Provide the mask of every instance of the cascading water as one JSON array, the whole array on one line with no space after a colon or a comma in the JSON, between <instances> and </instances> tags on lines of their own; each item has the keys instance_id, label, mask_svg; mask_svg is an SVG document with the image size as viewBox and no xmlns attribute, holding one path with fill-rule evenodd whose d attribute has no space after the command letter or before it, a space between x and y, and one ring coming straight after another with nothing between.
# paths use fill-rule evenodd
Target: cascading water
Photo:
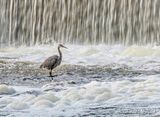
<instances>
[{"instance_id":1,"label":"cascading water","mask_svg":"<svg viewBox=\"0 0 160 117\"><path fill-rule=\"evenodd\" d=\"M29 117L75 117L95 117L99 116L128 117L148 117L152 116L160 117L160 48L159 44L160 38L160 0L0 0L0 116ZM68 49L61 50L63 54L62 62L60 66L53 70L54 78L48 77L48 70L39 68L41 63L50 56L57 53L57 43L63 43Z\"/></svg>"},{"instance_id":2,"label":"cascading water","mask_svg":"<svg viewBox=\"0 0 160 117\"><path fill-rule=\"evenodd\" d=\"M10 46L29 45L42 44L56 42L66 42L75 44L96 44L100 43L111 44L115 44L119 43L128 45L129 44L137 44L141 45L150 43L151 44L155 43L159 43L160 39L160 0L97 0L0 0L0 30L0 46Z\"/></svg>"}]
</instances>

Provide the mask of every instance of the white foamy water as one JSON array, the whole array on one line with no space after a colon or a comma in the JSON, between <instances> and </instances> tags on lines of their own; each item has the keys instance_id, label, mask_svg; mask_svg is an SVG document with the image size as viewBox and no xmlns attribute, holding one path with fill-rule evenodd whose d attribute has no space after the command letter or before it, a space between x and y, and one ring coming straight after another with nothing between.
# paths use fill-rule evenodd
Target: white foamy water
<instances>
[{"instance_id":1,"label":"white foamy water","mask_svg":"<svg viewBox=\"0 0 160 117\"><path fill-rule=\"evenodd\" d=\"M6 89L6 90L3 89L4 85L0 85L0 93L2 89L6 94L1 95L0 102L0 108L2 112L8 111L12 112L11 115L27 117L30 116L49 116L49 117L53 115L56 116L68 116L75 115L79 113L87 108L93 107L93 105L102 104L108 106L127 103L132 102L142 101L143 102L155 102L155 103L160 100L160 75L151 75L153 76L140 77L136 77L139 79L143 79L143 81L137 82L132 82L128 80L108 82L100 82L94 81L87 84L85 84L78 86L66 87L66 90L58 91L60 92L55 92L51 90L49 91L44 91L48 88L46 87L52 88L50 87L54 85L52 83L44 85L42 88L33 88L25 87L9 86L5 85ZM33 93L28 93L33 91L35 92L39 92L38 96ZM16 91L12 93L11 94L9 88L13 88L11 89Z\"/></svg>"},{"instance_id":2,"label":"white foamy water","mask_svg":"<svg viewBox=\"0 0 160 117\"><path fill-rule=\"evenodd\" d=\"M34 88L19 86L14 86L0 85L0 111L5 112L9 112L10 116L14 115L19 117L38 116L69 116L75 115L78 113L84 112L87 108L93 107L96 105L112 106L116 104L124 104L132 102L142 102L146 103L150 102L154 103L159 102L160 98L160 76L158 73L160 70L160 46L132 46L126 47L119 45L113 46L99 45L95 46L65 45L69 48L68 50L62 49L63 53L63 60L62 64L98 65L102 66L115 64L119 65L124 64L131 67L135 70L142 70L157 71L156 75L151 75L149 76L143 75L131 78L138 81L131 81L130 77L126 76L119 81L109 81L103 82L93 81L87 84L76 85L68 85L61 87L59 92L52 90L46 90L56 86L51 83L47 84L40 88ZM18 61L27 61L39 63L43 62L46 58L52 55L57 54L57 45L53 46L42 46L28 47L10 48L0 49L0 60L11 61L13 62Z\"/></svg>"},{"instance_id":3,"label":"white foamy water","mask_svg":"<svg viewBox=\"0 0 160 117\"><path fill-rule=\"evenodd\" d=\"M65 45L70 49L62 49L63 55L63 60L62 64L71 64L92 65L106 65L114 63L122 64L126 64L137 69L159 69L160 55L160 47L158 46L133 46L125 47L120 45L110 46L104 45L90 46L70 45ZM52 45L54 46L40 46L28 47L10 48L0 49L0 59L11 61L28 61L41 63L42 62L48 57L55 54L58 54L57 49L57 45Z\"/></svg>"}]
</instances>

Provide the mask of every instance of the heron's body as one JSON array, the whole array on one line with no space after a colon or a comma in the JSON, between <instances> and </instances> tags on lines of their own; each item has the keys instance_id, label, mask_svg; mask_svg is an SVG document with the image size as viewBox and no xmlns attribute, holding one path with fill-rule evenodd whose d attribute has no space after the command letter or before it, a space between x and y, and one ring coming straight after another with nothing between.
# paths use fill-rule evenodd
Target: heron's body
<instances>
[{"instance_id":1,"label":"heron's body","mask_svg":"<svg viewBox=\"0 0 160 117\"><path fill-rule=\"evenodd\" d=\"M51 56L44 61L41 65L40 68L45 68L51 71L49 71L50 76L52 76L52 70L61 64L62 58L62 54L60 48L61 47L67 48L61 44L58 46L59 57L58 55L55 55Z\"/></svg>"},{"instance_id":2,"label":"heron's body","mask_svg":"<svg viewBox=\"0 0 160 117\"><path fill-rule=\"evenodd\" d=\"M51 70L58 66L59 64L60 66L61 61L59 61L59 56L55 55L54 55L50 57L45 60L40 67L41 68L45 68L49 70Z\"/></svg>"}]
</instances>

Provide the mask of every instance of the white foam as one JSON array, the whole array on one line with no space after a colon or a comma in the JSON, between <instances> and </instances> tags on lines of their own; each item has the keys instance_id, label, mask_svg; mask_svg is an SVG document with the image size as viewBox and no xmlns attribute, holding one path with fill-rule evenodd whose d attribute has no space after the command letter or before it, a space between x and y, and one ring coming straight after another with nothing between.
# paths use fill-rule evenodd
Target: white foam
<instances>
[{"instance_id":1,"label":"white foam","mask_svg":"<svg viewBox=\"0 0 160 117\"><path fill-rule=\"evenodd\" d=\"M121 64L126 64L133 67L141 69L160 69L159 65L160 59L159 60L160 54L160 47L158 46L128 46L128 47L120 45L111 46L103 45L86 46L76 45L65 45L69 48L68 50L62 49L63 55L63 60L62 64L71 64L92 65L106 65L114 63ZM42 46L26 47L12 48L0 49L0 56L1 56L3 60L10 61L25 61L36 62L41 63L42 62L48 57L55 54L58 54L57 49L57 45L52 45L54 46ZM4 59L6 58L11 58L9 59Z\"/></svg>"},{"instance_id":2,"label":"white foam","mask_svg":"<svg viewBox=\"0 0 160 117\"><path fill-rule=\"evenodd\" d=\"M64 99L72 101L77 101L82 99L82 97L78 92L77 90L72 90L68 91L65 95L65 97L63 97Z\"/></svg>"},{"instance_id":3,"label":"white foam","mask_svg":"<svg viewBox=\"0 0 160 117\"><path fill-rule=\"evenodd\" d=\"M15 110L22 110L30 108L29 107L26 103L18 101L15 101L8 105L9 107Z\"/></svg>"},{"instance_id":4,"label":"white foam","mask_svg":"<svg viewBox=\"0 0 160 117\"><path fill-rule=\"evenodd\" d=\"M96 103L97 102L101 101L102 102L106 101L112 97L112 93L109 91L107 92L105 92L99 95L95 98Z\"/></svg>"},{"instance_id":5,"label":"white foam","mask_svg":"<svg viewBox=\"0 0 160 117\"><path fill-rule=\"evenodd\" d=\"M42 108L46 108L53 107L53 103L51 101L43 99L39 100L37 100L34 104L35 107Z\"/></svg>"},{"instance_id":6,"label":"white foam","mask_svg":"<svg viewBox=\"0 0 160 117\"><path fill-rule=\"evenodd\" d=\"M160 47L156 46L152 47L154 46L131 46L122 51L121 55L129 56L138 57L154 56L160 56Z\"/></svg>"},{"instance_id":7,"label":"white foam","mask_svg":"<svg viewBox=\"0 0 160 117\"><path fill-rule=\"evenodd\" d=\"M5 106L4 110L6 109L23 110L27 109L28 111L33 112L40 111L41 109L45 110L54 115L60 115L60 114L64 109L66 114L67 113L73 113L78 111L83 110L84 107L89 107L93 105L98 103L114 105L116 102L116 104L120 104L132 102L136 101L142 101L146 102L150 101L155 102L160 99L160 76L158 75L153 75L151 76L145 76L137 77L137 79L143 79L143 81L132 82L128 80L119 81L105 82L100 82L94 81L87 84L85 84L78 86L66 87L66 89L58 92L51 91L47 92L42 90L41 94L37 96L30 94L21 94L16 96L8 95L4 95L4 97L0 99L0 106ZM34 90L31 88L19 87L21 93L24 88L24 91L28 90ZM41 89L33 89L38 91ZM71 110L76 110L73 112L69 111ZM17 89L17 87L13 87L13 88Z\"/></svg>"},{"instance_id":8,"label":"white foam","mask_svg":"<svg viewBox=\"0 0 160 117\"><path fill-rule=\"evenodd\" d=\"M35 98L34 101L35 102L39 101L40 100L47 100L53 102L53 103L59 100L60 99L53 94L54 93L49 92L47 93L46 93Z\"/></svg>"},{"instance_id":9,"label":"white foam","mask_svg":"<svg viewBox=\"0 0 160 117\"><path fill-rule=\"evenodd\" d=\"M16 92L14 89L4 84L0 85L0 95L5 94L12 94Z\"/></svg>"},{"instance_id":10,"label":"white foam","mask_svg":"<svg viewBox=\"0 0 160 117\"><path fill-rule=\"evenodd\" d=\"M12 98L8 97L3 97L2 99L1 97L0 104L1 105L5 107L9 104L13 102L14 100Z\"/></svg>"},{"instance_id":11,"label":"white foam","mask_svg":"<svg viewBox=\"0 0 160 117\"><path fill-rule=\"evenodd\" d=\"M80 86L75 86L69 87L65 85L65 87L56 87L56 88L65 89L58 92L51 91L46 93L46 90L50 89L54 89L55 85L51 84L47 84L39 89L33 89L36 91L40 92L38 96L31 94L23 94L23 92L30 91L34 88L19 87L3 85L0 85L0 95L4 96L0 100L0 106L4 106L4 110L6 109L23 110L27 109L29 112L34 113L37 111L41 113L37 113L39 114L46 115L43 113L51 114L59 116L61 112L62 113L71 113L71 114L82 109L87 106L91 106L98 103L103 104L115 104L131 102L138 101L149 101L156 102L160 100L160 75L153 75L149 76L143 76L133 78L135 79L142 79L134 82L128 80L107 82L100 82L94 81L87 84L83 84ZM65 45L70 49L66 50L63 49L63 60L62 64L71 64L94 65L106 65L114 63L121 64L126 64L137 70L141 69L144 70L152 70L159 71L160 69L159 62L160 64L160 47L156 46L145 46L147 47L139 46L132 46L128 47L120 46L107 46L103 45L91 46ZM12 57L11 61L28 61L41 63L45 59L49 56L57 53L57 46L36 46L34 47L25 47L2 49L0 51L0 57ZM10 95L16 92L21 95ZM42 109L47 111L42 112ZM41 110L37 110L38 107ZM4 94L10 94L8 95L3 95Z\"/></svg>"}]
</instances>

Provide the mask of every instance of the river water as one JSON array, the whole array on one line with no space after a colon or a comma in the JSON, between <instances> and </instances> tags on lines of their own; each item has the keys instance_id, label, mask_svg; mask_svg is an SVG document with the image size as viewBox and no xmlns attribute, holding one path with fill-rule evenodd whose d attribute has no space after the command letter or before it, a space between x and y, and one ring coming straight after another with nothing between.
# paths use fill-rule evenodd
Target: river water
<instances>
[{"instance_id":1,"label":"river water","mask_svg":"<svg viewBox=\"0 0 160 117\"><path fill-rule=\"evenodd\" d=\"M129 117L143 117L160 116L160 76L159 72L160 68L159 62L160 62L160 46L128 46L116 45L112 46L102 45L89 45L85 46L79 45L73 45L67 44L66 46L70 49L62 49L63 55L63 60L61 66L57 67L53 72L54 75L53 80L48 76L48 71L44 69L39 69L40 64L49 56L57 53L57 44L51 46L45 45L29 47L23 46L16 48L12 47L2 48L0 50L0 83L1 81L0 90L0 116L19 117L26 117L30 116L37 117L41 117L48 116L46 117L65 116L79 116L83 117L88 116Z\"/></svg>"},{"instance_id":2,"label":"river water","mask_svg":"<svg viewBox=\"0 0 160 117\"><path fill-rule=\"evenodd\" d=\"M129 117L143 117L160 116L160 63L160 49L159 45L160 39L160 0L72 0L0 0L0 116L17 117L61 117L65 116L72 117L78 116L83 117L87 116ZM63 59L62 64L53 71L54 77L50 78L47 70L39 68L40 64L48 57L57 53L57 47L58 43L62 43L70 49L63 49Z\"/></svg>"}]
</instances>

